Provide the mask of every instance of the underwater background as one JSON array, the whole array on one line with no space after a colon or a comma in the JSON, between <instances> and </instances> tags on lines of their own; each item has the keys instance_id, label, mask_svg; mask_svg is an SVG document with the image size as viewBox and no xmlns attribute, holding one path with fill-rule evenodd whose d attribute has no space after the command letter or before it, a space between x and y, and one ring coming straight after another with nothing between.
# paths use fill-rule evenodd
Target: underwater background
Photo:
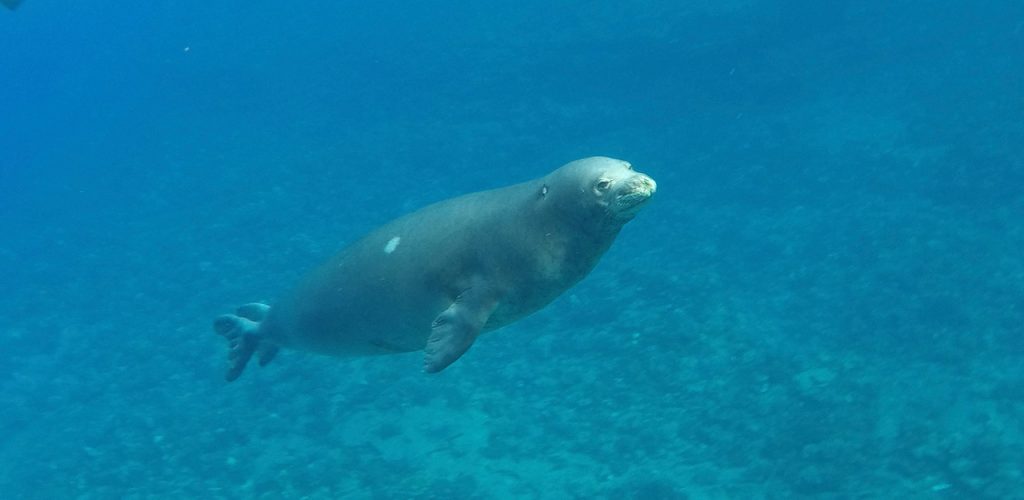
<instances>
[{"instance_id":1,"label":"underwater background","mask_svg":"<svg viewBox=\"0 0 1024 500\"><path fill-rule=\"evenodd\" d=\"M1024 3L1013 1L556 1L70 2L26 1L16 10L0 9L0 426L0 497L7 499L232 498L1024 498ZM535 178L573 159L593 155L623 157L660 184L655 200L625 229L592 275L544 310L478 341L468 354L439 375L422 374L420 354L345 360L289 351L231 384L223 382L226 342L211 331L211 319L245 302L275 300L309 269L378 224L436 200Z\"/></svg>"}]
</instances>

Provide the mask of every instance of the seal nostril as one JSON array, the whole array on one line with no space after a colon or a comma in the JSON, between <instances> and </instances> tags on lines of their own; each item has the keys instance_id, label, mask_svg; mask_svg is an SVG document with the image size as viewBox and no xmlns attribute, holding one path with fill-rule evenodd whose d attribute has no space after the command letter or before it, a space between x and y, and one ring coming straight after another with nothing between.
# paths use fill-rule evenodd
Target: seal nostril
<instances>
[{"instance_id":1,"label":"seal nostril","mask_svg":"<svg viewBox=\"0 0 1024 500\"><path fill-rule=\"evenodd\" d=\"M640 182L648 190L651 195L657 190L657 185L655 181L650 176L643 175Z\"/></svg>"}]
</instances>

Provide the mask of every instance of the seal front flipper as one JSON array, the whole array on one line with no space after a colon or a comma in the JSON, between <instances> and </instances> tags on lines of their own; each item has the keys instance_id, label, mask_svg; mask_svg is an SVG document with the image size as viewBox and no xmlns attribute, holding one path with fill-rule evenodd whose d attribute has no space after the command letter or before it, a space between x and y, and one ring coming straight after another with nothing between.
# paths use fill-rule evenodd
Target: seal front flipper
<instances>
[{"instance_id":1,"label":"seal front flipper","mask_svg":"<svg viewBox=\"0 0 1024 500\"><path fill-rule=\"evenodd\" d=\"M429 373L435 373L444 369L468 350L498 304L497 296L485 286L476 286L466 290L444 311L435 318L425 347L424 370Z\"/></svg>"},{"instance_id":2,"label":"seal front flipper","mask_svg":"<svg viewBox=\"0 0 1024 500\"><path fill-rule=\"evenodd\" d=\"M228 368L225 374L225 379L229 382L238 378L254 353L258 353L260 367L266 365L276 355L278 347L264 340L259 333L260 324L265 319L270 308L266 304L258 303L250 303L237 308L236 314L227 314L217 317L214 321L213 326L216 333L225 337L229 342Z\"/></svg>"}]
</instances>

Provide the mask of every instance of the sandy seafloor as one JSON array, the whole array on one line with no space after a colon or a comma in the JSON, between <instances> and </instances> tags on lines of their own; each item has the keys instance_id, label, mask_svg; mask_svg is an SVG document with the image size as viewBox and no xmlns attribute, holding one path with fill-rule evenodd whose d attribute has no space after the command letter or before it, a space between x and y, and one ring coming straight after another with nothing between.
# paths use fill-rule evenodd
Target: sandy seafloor
<instances>
[{"instance_id":1,"label":"sandy seafloor","mask_svg":"<svg viewBox=\"0 0 1024 500\"><path fill-rule=\"evenodd\" d=\"M1011 1L787 2L339 2L258 2L235 6L163 1L121 7L27 1L17 12L0 12L0 94L0 444L0 497L7 499L208 498L836 498L1024 498L1024 8ZM567 161L594 154L623 157L660 182L656 199L625 230L591 276L549 307L526 320L480 339L465 357L437 376L421 374L419 354L343 361L290 351L229 385L222 380L226 345L210 331L210 319L244 302L275 299L309 268L375 225L434 200L540 176Z\"/></svg>"}]
</instances>

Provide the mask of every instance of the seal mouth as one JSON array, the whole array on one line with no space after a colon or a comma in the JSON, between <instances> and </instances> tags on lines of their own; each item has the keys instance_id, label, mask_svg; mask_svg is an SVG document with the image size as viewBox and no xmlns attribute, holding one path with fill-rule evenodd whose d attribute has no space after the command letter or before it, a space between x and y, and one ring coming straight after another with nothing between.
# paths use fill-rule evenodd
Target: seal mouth
<instances>
[{"instance_id":1,"label":"seal mouth","mask_svg":"<svg viewBox=\"0 0 1024 500\"><path fill-rule=\"evenodd\" d=\"M630 218L636 214L651 198L656 191L657 186L655 181L647 175L641 174L637 174L627 181L615 198L615 211L618 216L622 218Z\"/></svg>"}]
</instances>

